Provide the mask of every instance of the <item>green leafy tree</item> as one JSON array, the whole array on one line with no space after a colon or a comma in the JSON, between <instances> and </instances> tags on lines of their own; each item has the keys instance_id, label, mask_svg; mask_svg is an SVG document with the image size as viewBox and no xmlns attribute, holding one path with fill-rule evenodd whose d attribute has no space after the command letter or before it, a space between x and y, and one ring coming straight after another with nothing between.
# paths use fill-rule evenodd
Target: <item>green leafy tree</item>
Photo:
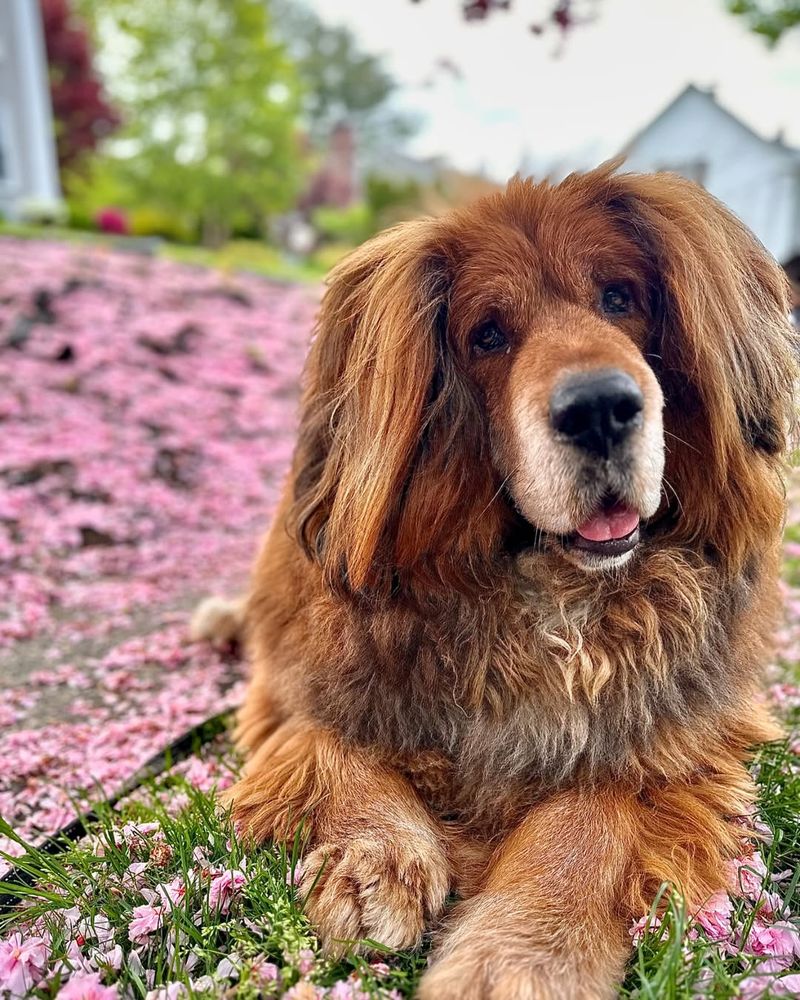
<instances>
[{"instance_id":1,"label":"green leafy tree","mask_svg":"<svg viewBox=\"0 0 800 1000\"><path fill-rule=\"evenodd\" d=\"M771 46L775 46L787 32L800 26L800 0L728 0L728 8L733 14L743 17L751 30L763 36Z\"/></svg>"},{"instance_id":2,"label":"green leafy tree","mask_svg":"<svg viewBox=\"0 0 800 1000\"><path fill-rule=\"evenodd\" d=\"M326 25L309 7L297 0L272 0L276 32L285 43L296 65L302 86L302 113L309 135L318 143L325 142L336 124L345 120L354 126L361 148L395 143L413 133L417 124L410 116L399 113L392 102L398 85L376 56L361 51L353 35L346 27Z\"/></svg>"},{"instance_id":3,"label":"green leafy tree","mask_svg":"<svg viewBox=\"0 0 800 1000\"><path fill-rule=\"evenodd\" d=\"M295 125L299 108L299 87L293 63L272 30L268 3L256 0L81 0L81 9L93 25L110 93L124 110L125 129L107 151L121 188L133 193L139 203L173 215L201 232L205 243L219 244L234 230L260 229L269 215L290 207L302 181L302 161Z\"/></svg>"}]
</instances>

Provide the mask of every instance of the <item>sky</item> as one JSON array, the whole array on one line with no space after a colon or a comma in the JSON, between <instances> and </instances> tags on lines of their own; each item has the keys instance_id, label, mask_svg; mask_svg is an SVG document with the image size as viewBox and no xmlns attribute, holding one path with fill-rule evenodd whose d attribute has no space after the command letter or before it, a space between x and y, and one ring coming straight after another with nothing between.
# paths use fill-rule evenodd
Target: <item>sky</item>
<instances>
[{"instance_id":1,"label":"sky","mask_svg":"<svg viewBox=\"0 0 800 1000\"><path fill-rule=\"evenodd\" d=\"M510 13L500 11L483 23L464 23L456 0L312 0L310 4L329 23L347 24L366 51L381 55L401 87L397 103L422 118L422 127L407 149L418 156L442 156L462 170L483 172L502 181L523 166L530 173L590 166L614 154L689 83L714 88L718 101L761 134L772 139L781 129L787 142L800 146L800 31L785 37L774 51L725 10L724 0L596 0L596 20L571 32L558 56L555 35L534 36L527 28L553 6L553 0L514 0ZM461 78L441 68L442 59L455 64Z\"/></svg>"}]
</instances>

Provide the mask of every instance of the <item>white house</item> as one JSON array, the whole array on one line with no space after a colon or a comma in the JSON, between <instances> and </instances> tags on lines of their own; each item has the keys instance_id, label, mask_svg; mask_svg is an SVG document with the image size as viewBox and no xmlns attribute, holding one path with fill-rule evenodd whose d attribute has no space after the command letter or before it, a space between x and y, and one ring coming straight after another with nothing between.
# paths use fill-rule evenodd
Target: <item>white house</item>
<instances>
[{"instance_id":1,"label":"white house","mask_svg":"<svg viewBox=\"0 0 800 1000\"><path fill-rule=\"evenodd\" d=\"M796 289L800 291L800 151L785 144L780 136L771 140L763 138L718 103L713 92L690 85L628 143L623 152L626 157L625 168L644 171L673 170L701 183L706 189L725 203L751 228L786 270Z\"/></svg>"},{"instance_id":2,"label":"white house","mask_svg":"<svg viewBox=\"0 0 800 1000\"><path fill-rule=\"evenodd\" d=\"M28 214L47 215L57 211L60 204L60 192L43 34L38 0L0 0L0 216L15 220Z\"/></svg>"}]
</instances>

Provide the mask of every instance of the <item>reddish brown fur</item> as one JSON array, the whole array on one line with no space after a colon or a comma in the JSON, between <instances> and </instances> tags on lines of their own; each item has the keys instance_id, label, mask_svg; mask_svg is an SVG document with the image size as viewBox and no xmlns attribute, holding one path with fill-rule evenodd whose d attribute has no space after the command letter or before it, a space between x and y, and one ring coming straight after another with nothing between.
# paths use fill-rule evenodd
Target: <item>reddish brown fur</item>
<instances>
[{"instance_id":1,"label":"reddish brown fur","mask_svg":"<svg viewBox=\"0 0 800 1000\"><path fill-rule=\"evenodd\" d=\"M240 739L252 751L244 779L231 792L236 815L257 839L286 838L305 820L310 838L305 887L323 870L308 905L325 943L336 951L342 938L377 937L396 947L413 945L441 912L448 887L468 897L449 918L419 995L429 998L608 997L626 959L626 923L646 910L662 882L672 882L694 906L724 883L724 860L737 846L731 819L746 809L752 791L744 763L752 745L777 733L756 695L777 607L777 553L783 510L781 463L791 419L794 365L784 277L751 235L702 189L671 175L617 175L605 168L552 186L513 181L508 190L444 219L411 222L371 240L333 271L308 364L300 437L290 480L255 571L247 615L255 677L240 719ZM646 382L654 372L666 401L667 489L638 555L617 574L586 574L549 547L530 546L500 474L514 461L513 409L524 392L530 408L542 407L562 369L612 365ZM508 358L473 362L468 337L489 314L516 332ZM622 279L635 290L636 312L612 325L593 306L597 282ZM645 407L660 406L658 390L645 388Z\"/></svg>"}]
</instances>

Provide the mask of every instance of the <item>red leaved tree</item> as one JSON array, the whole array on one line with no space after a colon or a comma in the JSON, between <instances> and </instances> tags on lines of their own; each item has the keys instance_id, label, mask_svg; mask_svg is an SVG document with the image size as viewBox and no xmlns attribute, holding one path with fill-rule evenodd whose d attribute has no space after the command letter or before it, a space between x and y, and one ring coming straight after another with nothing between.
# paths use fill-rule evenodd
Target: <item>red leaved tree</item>
<instances>
[{"instance_id":1,"label":"red leaved tree","mask_svg":"<svg viewBox=\"0 0 800 1000\"><path fill-rule=\"evenodd\" d=\"M105 98L102 85L93 68L91 45L85 24L74 16L68 0L40 0L48 62L51 98L55 122L58 157L60 168L75 167L86 153L92 151L101 139L114 130L120 123L119 115Z\"/></svg>"}]
</instances>

